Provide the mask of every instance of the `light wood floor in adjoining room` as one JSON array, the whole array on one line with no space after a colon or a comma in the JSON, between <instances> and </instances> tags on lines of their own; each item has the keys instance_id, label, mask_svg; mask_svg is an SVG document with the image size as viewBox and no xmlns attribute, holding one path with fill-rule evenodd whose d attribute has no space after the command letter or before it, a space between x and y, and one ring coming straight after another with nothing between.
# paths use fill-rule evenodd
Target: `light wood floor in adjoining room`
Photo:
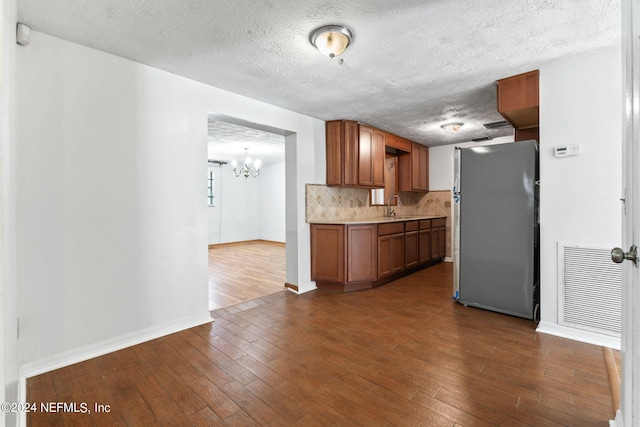
<instances>
[{"instance_id":1,"label":"light wood floor in adjoining room","mask_svg":"<svg viewBox=\"0 0 640 427\"><path fill-rule=\"evenodd\" d=\"M286 265L285 244L260 240L211 246L208 251L209 287L209 307L210 311L252 300L281 291L284 287L286 272Z\"/></svg>"},{"instance_id":2,"label":"light wood floor in adjoining room","mask_svg":"<svg viewBox=\"0 0 640 427\"><path fill-rule=\"evenodd\" d=\"M214 312L215 323L203 325L29 379L27 385L27 402L84 402L110 405L110 413L28 413L29 426L81 425L256 426L605 426L613 416L610 388L601 347L534 332L535 322L460 305L451 301L452 266L446 262L375 289L350 293L310 292L300 295L285 291Z\"/></svg>"}]
</instances>

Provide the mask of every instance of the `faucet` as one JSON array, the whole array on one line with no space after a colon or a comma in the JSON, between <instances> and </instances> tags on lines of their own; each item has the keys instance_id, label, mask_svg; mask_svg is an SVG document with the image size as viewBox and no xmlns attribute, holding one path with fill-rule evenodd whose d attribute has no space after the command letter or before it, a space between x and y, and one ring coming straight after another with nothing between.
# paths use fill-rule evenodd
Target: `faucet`
<instances>
[{"instance_id":1,"label":"faucet","mask_svg":"<svg viewBox=\"0 0 640 427\"><path fill-rule=\"evenodd\" d=\"M388 198L386 209L386 213L385 216L388 217L395 216L395 211L391 209L390 201L394 198L397 198L398 202L398 205L401 205L401 201L398 195L393 195Z\"/></svg>"}]
</instances>

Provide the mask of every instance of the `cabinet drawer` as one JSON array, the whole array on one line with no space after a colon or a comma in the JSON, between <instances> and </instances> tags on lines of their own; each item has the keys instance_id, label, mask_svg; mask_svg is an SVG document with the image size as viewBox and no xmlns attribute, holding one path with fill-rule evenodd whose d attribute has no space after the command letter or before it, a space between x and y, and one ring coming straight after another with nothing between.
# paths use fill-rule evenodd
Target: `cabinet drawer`
<instances>
[{"instance_id":1,"label":"cabinet drawer","mask_svg":"<svg viewBox=\"0 0 640 427\"><path fill-rule=\"evenodd\" d=\"M408 232L413 231L417 231L419 228L419 221L408 221L410 222L406 222L405 229Z\"/></svg>"},{"instance_id":2,"label":"cabinet drawer","mask_svg":"<svg viewBox=\"0 0 640 427\"><path fill-rule=\"evenodd\" d=\"M378 236L393 234L404 233L404 222L396 222L392 223L378 224Z\"/></svg>"},{"instance_id":3,"label":"cabinet drawer","mask_svg":"<svg viewBox=\"0 0 640 427\"><path fill-rule=\"evenodd\" d=\"M420 220L420 229L422 230L426 229L430 229L431 227L431 220Z\"/></svg>"},{"instance_id":4,"label":"cabinet drawer","mask_svg":"<svg viewBox=\"0 0 640 427\"><path fill-rule=\"evenodd\" d=\"M445 227L446 225L446 218L440 218L431 220L432 222L432 226L433 228L438 227Z\"/></svg>"}]
</instances>

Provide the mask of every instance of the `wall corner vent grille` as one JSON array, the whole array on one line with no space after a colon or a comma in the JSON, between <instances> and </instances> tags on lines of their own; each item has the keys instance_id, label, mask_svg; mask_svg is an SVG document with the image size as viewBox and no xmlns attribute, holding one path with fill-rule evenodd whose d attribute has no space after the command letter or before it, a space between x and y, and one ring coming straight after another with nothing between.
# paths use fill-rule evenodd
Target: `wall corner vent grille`
<instances>
[{"instance_id":1,"label":"wall corner vent grille","mask_svg":"<svg viewBox=\"0 0 640 427\"><path fill-rule=\"evenodd\" d=\"M588 247L577 244L571 244L559 242L558 247L558 297L559 323L574 328L619 337L621 333L621 317L622 265L611 262L610 249L606 248Z\"/></svg>"},{"instance_id":2,"label":"wall corner vent grille","mask_svg":"<svg viewBox=\"0 0 640 427\"><path fill-rule=\"evenodd\" d=\"M509 126L511 125L506 121L498 121L496 122L486 123L482 125L487 129L496 129Z\"/></svg>"}]
</instances>

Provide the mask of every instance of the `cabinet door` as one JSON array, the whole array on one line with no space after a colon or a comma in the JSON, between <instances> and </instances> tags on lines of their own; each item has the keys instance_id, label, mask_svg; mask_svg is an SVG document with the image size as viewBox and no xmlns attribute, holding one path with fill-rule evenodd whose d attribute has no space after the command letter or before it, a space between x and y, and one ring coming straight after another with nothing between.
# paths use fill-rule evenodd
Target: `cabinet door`
<instances>
[{"instance_id":1,"label":"cabinet door","mask_svg":"<svg viewBox=\"0 0 640 427\"><path fill-rule=\"evenodd\" d=\"M372 281L376 279L377 241L377 226L368 224L370 225L353 225L347 226L347 266L346 273L348 282Z\"/></svg>"},{"instance_id":2,"label":"cabinet door","mask_svg":"<svg viewBox=\"0 0 640 427\"><path fill-rule=\"evenodd\" d=\"M446 256L446 228L442 228L438 230L438 258L443 260Z\"/></svg>"},{"instance_id":3,"label":"cabinet door","mask_svg":"<svg viewBox=\"0 0 640 427\"><path fill-rule=\"evenodd\" d=\"M358 131L358 123L351 121L344 121L344 170L343 174L344 180L344 186L358 186L358 151L359 147L358 140L359 136Z\"/></svg>"},{"instance_id":4,"label":"cabinet door","mask_svg":"<svg viewBox=\"0 0 640 427\"><path fill-rule=\"evenodd\" d=\"M418 264L419 260L418 255L418 231L411 232L407 232L405 235L405 268L409 268L414 266Z\"/></svg>"},{"instance_id":5,"label":"cabinet door","mask_svg":"<svg viewBox=\"0 0 640 427\"><path fill-rule=\"evenodd\" d=\"M436 260L442 260L446 255L446 228L437 228L430 231L432 232L431 239L431 259L435 261Z\"/></svg>"},{"instance_id":6,"label":"cabinet door","mask_svg":"<svg viewBox=\"0 0 640 427\"><path fill-rule=\"evenodd\" d=\"M404 270L404 234L402 233L378 237L378 279Z\"/></svg>"},{"instance_id":7,"label":"cabinet door","mask_svg":"<svg viewBox=\"0 0 640 427\"><path fill-rule=\"evenodd\" d=\"M373 179L372 186L379 188L384 188L385 184L384 174L385 168L385 147L386 135L382 132L374 129L372 145L372 181Z\"/></svg>"},{"instance_id":8,"label":"cabinet door","mask_svg":"<svg viewBox=\"0 0 640 427\"><path fill-rule=\"evenodd\" d=\"M378 237L378 278L381 278L390 275L392 272L391 260L392 256L392 235L388 236L384 236Z\"/></svg>"},{"instance_id":9,"label":"cabinet door","mask_svg":"<svg viewBox=\"0 0 640 427\"><path fill-rule=\"evenodd\" d=\"M359 125L359 142L358 179L358 185L365 187L374 187L373 180L373 169L372 169L374 150L374 130L364 125Z\"/></svg>"},{"instance_id":10,"label":"cabinet door","mask_svg":"<svg viewBox=\"0 0 640 427\"><path fill-rule=\"evenodd\" d=\"M431 251L431 230L420 230L419 235L419 263L429 262L431 259L430 255Z\"/></svg>"},{"instance_id":11,"label":"cabinet door","mask_svg":"<svg viewBox=\"0 0 640 427\"><path fill-rule=\"evenodd\" d=\"M431 232L431 237L430 248L431 250L430 255L430 259L433 261L438 259L439 257L439 244L438 246L439 229L432 229Z\"/></svg>"},{"instance_id":12,"label":"cabinet door","mask_svg":"<svg viewBox=\"0 0 640 427\"><path fill-rule=\"evenodd\" d=\"M358 123L351 121L337 120L326 122L326 182L327 186L358 186Z\"/></svg>"},{"instance_id":13,"label":"cabinet door","mask_svg":"<svg viewBox=\"0 0 640 427\"><path fill-rule=\"evenodd\" d=\"M339 225L311 224L311 280L334 282L343 283L345 278L344 237L344 225Z\"/></svg>"},{"instance_id":14,"label":"cabinet door","mask_svg":"<svg viewBox=\"0 0 640 427\"><path fill-rule=\"evenodd\" d=\"M343 184L343 166L342 134L341 130L342 128L341 121L330 121L326 123L326 186L339 186Z\"/></svg>"},{"instance_id":15,"label":"cabinet door","mask_svg":"<svg viewBox=\"0 0 640 427\"><path fill-rule=\"evenodd\" d=\"M539 71L535 70L530 72L525 73L503 79L497 81L497 104L498 112L517 129L523 129L535 127L539 126Z\"/></svg>"},{"instance_id":16,"label":"cabinet door","mask_svg":"<svg viewBox=\"0 0 640 427\"><path fill-rule=\"evenodd\" d=\"M428 191L429 187L429 173L428 169L429 167L428 148L419 144L413 144L412 153L412 186L413 191Z\"/></svg>"}]
</instances>

